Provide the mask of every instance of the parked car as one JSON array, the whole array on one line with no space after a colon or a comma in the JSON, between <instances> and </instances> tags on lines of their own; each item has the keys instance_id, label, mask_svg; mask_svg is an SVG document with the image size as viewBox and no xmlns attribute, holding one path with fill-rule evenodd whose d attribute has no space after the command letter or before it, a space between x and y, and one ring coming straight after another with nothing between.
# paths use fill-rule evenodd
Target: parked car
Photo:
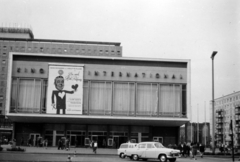
<instances>
[{"instance_id":1,"label":"parked car","mask_svg":"<svg viewBox=\"0 0 240 162\"><path fill-rule=\"evenodd\" d=\"M136 147L138 145L135 143L124 143L122 144L121 144L118 150L118 154L120 158L125 158L126 156L126 150L128 149L132 149Z\"/></svg>"},{"instance_id":2,"label":"parked car","mask_svg":"<svg viewBox=\"0 0 240 162\"><path fill-rule=\"evenodd\" d=\"M160 161L161 162L165 162L168 160L171 162L175 162L180 153L180 150L165 148L161 143L157 142L140 142L142 143L138 143L137 147L136 147L132 149L127 149L125 155L131 159L136 161L140 159L144 160L151 159L159 159Z\"/></svg>"}]
</instances>

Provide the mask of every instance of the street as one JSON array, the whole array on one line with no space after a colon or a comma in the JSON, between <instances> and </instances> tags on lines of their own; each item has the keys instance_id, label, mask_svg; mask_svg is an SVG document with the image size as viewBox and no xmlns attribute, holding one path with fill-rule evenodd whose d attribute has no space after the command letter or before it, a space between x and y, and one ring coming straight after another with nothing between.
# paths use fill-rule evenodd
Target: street
<instances>
[{"instance_id":1,"label":"street","mask_svg":"<svg viewBox=\"0 0 240 162\"><path fill-rule=\"evenodd\" d=\"M42 162L63 161L67 162L68 160L68 155L64 154L38 154L24 153L20 153L10 152L12 153L6 152L1 152L0 155L0 162L12 162L16 161L21 162ZM123 159L121 159L117 156L113 155L102 155L95 154L91 155L78 155L74 157L74 155L71 155L71 161L74 162L114 162L128 162L133 161L127 158ZM177 162L190 162L194 161L203 162L232 162L232 159L228 157L220 157L206 156L202 158L198 157L197 160L192 159L188 158L179 158L178 157ZM159 160L147 160L153 162ZM235 161L238 161L237 157L236 159L235 157ZM138 160L141 161L143 160Z\"/></svg>"}]
</instances>

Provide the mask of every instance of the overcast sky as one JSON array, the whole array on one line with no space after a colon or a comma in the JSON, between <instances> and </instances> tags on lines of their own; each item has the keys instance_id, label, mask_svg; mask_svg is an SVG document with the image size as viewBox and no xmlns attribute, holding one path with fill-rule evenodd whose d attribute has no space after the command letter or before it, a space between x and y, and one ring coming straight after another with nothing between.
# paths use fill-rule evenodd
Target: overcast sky
<instances>
[{"instance_id":1,"label":"overcast sky","mask_svg":"<svg viewBox=\"0 0 240 162\"><path fill-rule=\"evenodd\" d=\"M50 39L73 40L91 41L114 42L120 42L123 49L123 57L169 58L170 59L191 59L191 104L194 112L192 118L193 122L201 122L205 121L204 112L205 106L207 110L207 121L209 121L209 104L212 97L212 63L210 57L213 51L219 51L214 60L215 84L215 99L234 92L240 91L240 5L240 1L226 0L122 0L0 0L0 26L11 26L14 24L18 24L22 26L31 25L35 39ZM199 118L197 118L197 108L199 108Z\"/></svg>"}]
</instances>

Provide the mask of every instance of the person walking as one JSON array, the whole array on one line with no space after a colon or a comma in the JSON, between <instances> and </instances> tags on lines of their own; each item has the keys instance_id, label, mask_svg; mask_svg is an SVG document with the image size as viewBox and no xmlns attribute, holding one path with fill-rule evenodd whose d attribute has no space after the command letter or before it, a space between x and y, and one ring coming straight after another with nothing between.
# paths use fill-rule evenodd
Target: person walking
<instances>
[{"instance_id":1,"label":"person walking","mask_svg":"<svg viewBox=\"0 0 240 162\"><path fill-rule=\"evenodd\" d=\"M24 144L24 138L22 136L21 141L21 146L25 145Z\"/></svg>"},{"instance_id":2,"label":"person walking","mask_svg":"<svg viewBox=\"0 0 240 162\"><path fill-rule=\"evenodd\" d=\"M98 147L97 141L94 141L93 146L93 151L96 155L97 151L97 147Z\"/></svg>"},{"instance_id":3,"label":"person walking","mask_svg":"<svg viewBox=\"0 0 240 162\"><path fill-rule=\"evenodd\" d=\"M197 144L196 143L192 144L191 148L192 146L192 158L196 160L198 159L196 158L197 152Z\"/></svg>"},{"instance_id":4,"label":"person walking","mask_svg":"<svg viewBox=\"0 0 240 162\"><path fill-rule=\"evenodd\" d=\"M61 149L62 149L62 140L60 138L58 141L58 150Z\"/></svg>"},{"instance_id":5,"label":"person walking","mask_svg":"<svg viewBox=\"0 0 240 162\"><path fill-rule=\"evenodd\" d=\"M201 157L202 159L205 151L205 146L201 144L200 143L199 149Z\"/></svg>"},{"instance_id":6,"label":"person walking","mask_svg":"<svg viewBox=\"0 0 240 162\"><path fill-rule=\"evenodd\" d=\"M67 152L69 149L70 151L70 142L68 138L66 138L65 144Z\"/></svg>"},{"instance_id":7,"label":"person walking","mask_svg":"<svg viewBox=\"0 0 240 162\"><path fill-rule=\"evenodd\" d=\"M32 141L30 137L29 137L27 146L28 145L30 148L32 144Z\"/></svg>"},{"instance_id":8,"label":"person walking","mask_svg":"<svg viewBox=\"0 0 240 162\"><path fill-rule=\"evenodd\" d=\"M183 149L184 146L181 142L178 147L178 150L180 150L179 158L180 157L184 156Z\"/></svg>"},{"instance_id":9,"label":"person walking","mask_svg":"<svg viewBox=\"0 0 240 162\"><path fill-rule=\"evenodd\" d=\"M47 149L48 145L48 139L46 138L44 142L45 149Z\"/></svg>"}]
</instances>

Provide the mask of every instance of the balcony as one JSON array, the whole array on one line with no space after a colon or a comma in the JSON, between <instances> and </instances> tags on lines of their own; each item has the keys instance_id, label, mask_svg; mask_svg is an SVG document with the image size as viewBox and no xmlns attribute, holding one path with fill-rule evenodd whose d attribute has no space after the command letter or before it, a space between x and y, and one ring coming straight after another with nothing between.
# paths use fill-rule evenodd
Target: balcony
<instances>
[{"instance_id":1,"label":"balcony","mask_svg":"<svg viewBox=\"0 0 240 162\"><path fill-rule=\"evenodd\" d=\"M216 120L217 124L223 124L223 120L217 120L217 122Z\"/></svg>"},{"instance_id":2,"label":"balcony","mask_svg":"<svg viewBox=\"0 0 240 162\"><path fill-rule=\"evenodd\" d=\"M240 114L240 109L235 108L237 109L235 109L235 114L238 115Z\"/></svg>"},{"instance_id":3,"label":"balcony","mask_svg":"<svg viewBox=\"0 0 240 162\"><path fill-rule=\"evenodd\" d=\"M236 134L240 134L240 130L236 130L236 132L235 130Z\"/></svg>"},{"instance_id":4,"label":"balcony","mask_svg":"<svg viewBox=\"0 0 240 162\"><path fill-rule=\"evenodd\" d=\"M215 141L222 141L224 139L220 137L219 137L215 139L217 140Z\"/></svg>"},{"instance_id":5,"label":"balcony","mask_svg":"<svg viewBox=\"0 0 240 162\"><path fill-rule=\"evenodd\" d=\"M235 120L238 121L240 120L240 115L235 115Z\"/></svg>"},{"instance_id":6,"label":"balcony","mask_svg":"<svg viewBox=\"0 0 240 162\"><path fill-rule=\"evenodd\" d=\"M217 126L216 129L219 129L217 130L222 129L223 129L223 126L221 124Z\"/></svg>"},{"instance_id":7,"label":"balcony","mask_svg":"<svg viewBox=\"0 0 240 162\"><path fill-rule=\"evenodd\" d=\"M223 115L217 115L216 118L223 118Z\"/></svg>"},{"instance_id":8,"label":"balcony","mask_svg":"<svg viewBox=\"0 0 240 162\"><path fill-rule=\"evenodd\" d=\"M221 131L217 132L218 137L219 136L222 136L223 134L223 132L219 132Z\"/></svg>"}]
</instances>

